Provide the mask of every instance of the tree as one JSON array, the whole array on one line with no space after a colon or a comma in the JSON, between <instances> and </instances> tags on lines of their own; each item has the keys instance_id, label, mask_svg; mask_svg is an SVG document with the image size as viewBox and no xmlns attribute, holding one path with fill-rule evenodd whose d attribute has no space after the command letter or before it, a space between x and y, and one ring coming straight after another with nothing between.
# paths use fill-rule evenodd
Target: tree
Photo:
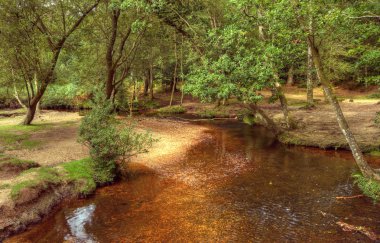
<instances>
[{"instance_id":1,"label":"tree","mask_svg":"<svg viewBox=\"0 0 380 243\"><path fill-rule=\"evenodd\" d=\"M15 65L18 75L28 83L33 83L33 77L36 76L39 83L37 88L28 92L28 109L23 124L29 125L34 118L37 106L45 92L48 85L54 81L55 77L55 71L59 57L68 39L81 24L86 17L98 6L100 0L96 0L94 3L85 5L73 2L37 0L31 1L12 1L6 0L0 5L2 26L9 26L2 33L3 41L9 48L9 57L14 59L11 65Z\"/></svg>"},{"instance_id":2,"label":"tree","mask_svg":"<svg viewBox=\"0 0 380 243\"><path fill-rule=\"evenodd\" d=\"M342 37L339 33L345 26L347 19L343 12L338 11L341 5L331 3L328 7L325 5L321 6L313 2L310 2L305 4L295 1L294 6L297 12L297 17L302 29L304 30L315 68L319 79L321 83L326 97L329 101L334 109L339 126L349 145L357 165L364 176L380 181L380 173L376 171L368 165L356 140L345 118L337 98L334 94L332 89L333 85L326 75L325 68L321 54L321 50L328 40L330 45L333 42L342 42ZM312 16L316 23L317 28L311 32L308 28L304 20L306 16ZM334 31L338 35L329 35ZM350 6L350 2L346 2L346 8L347 10L347 5ZM312 8L306 4L313 4ZM328 55L328 53L323 53L324 55ZM339 39L334 38L339 37Z\"/></svg>"}]
</instances>

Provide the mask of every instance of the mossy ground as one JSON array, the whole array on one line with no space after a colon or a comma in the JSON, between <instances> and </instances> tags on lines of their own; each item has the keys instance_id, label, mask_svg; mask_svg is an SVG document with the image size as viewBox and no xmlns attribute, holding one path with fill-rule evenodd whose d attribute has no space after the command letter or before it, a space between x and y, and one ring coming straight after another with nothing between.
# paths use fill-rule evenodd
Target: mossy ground
<instances>
[{"instance_id":1,"label":"mossy ground","mask_svg":"<svg viewBox=\"0 0 380 243\"><path fill-rule=\"evenodd\" d=\"M0 126L0 142L7 150L26 149L31 149L40 146L42 142L31 139L31 135L36 132L49 128L52 125L48 124L40 124L36 125L31 125L27 126L21 125L6 125Z\"/></svg>"},{"instance_id":2,"label":"mossy ground","mask_svg":"<svg viewBox=\"0 0 380 243\"><path fill-rule=\"evenodd\" d=\"M96 188L96 184L94 180L94 171L91 164L91 159L84 159L70 162L54 167L49 167L33 168L25 171L20 175L21 179L23 176L28 179L23 180L19 180L15 185L11 185L11 197L13 200L17 200L21 194L23 190L31 189L35 189L42 191L64 184L73 183L75 190L74 194L78 194L82 196L88 195L93 192ZM32 176L25 176L30 175Z\"/></svg>"},{"instance_id":3,"label":"mossy ground","mask_svg":"<svg viewBox=\"0 0 380 243\"><path fill-rule=\"evenodd\" d=\"M160 114L181 114L186 113L186 108L182 106L177 105L175 106L171 106L163 107L159 109L157 109L157 113Z\"/></svg>"},{"instance_id":4,"label":"mossy ground","mask_svg":"<svg viewBox=\"0 0 380 243\"><path fill-rule=\"evenodd\" d=\"M17 171L21 171L32 168L39 167L39 164L33 161L27 160L20 160L22 159L8 157L2 154L0 154L0 171L4 170L6 171L10 170Z\"/></svg>"}]
</instances>

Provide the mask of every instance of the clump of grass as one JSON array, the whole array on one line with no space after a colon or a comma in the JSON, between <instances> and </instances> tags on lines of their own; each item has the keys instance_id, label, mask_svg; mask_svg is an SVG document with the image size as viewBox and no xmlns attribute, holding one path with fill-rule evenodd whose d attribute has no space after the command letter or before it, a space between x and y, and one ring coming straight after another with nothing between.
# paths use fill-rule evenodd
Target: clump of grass
<instances>
[{"instance_id":1,"label":"clump of grass","mask_svg":"<svg viewBox=\"0 0 380 243\"><path fill-rule=\"evenodd\" d=\"M215 118L220 117L218 118L225 117L229 117L229 113L226 111L222 109L218 108L214 108L214 109L201 110L201 111L196 112L196 114L203 118Z\"/></svg>"},{"instance_id":2,"label":"clump of grass","mask_svg":"<svg viewBox=\"0 0 380 243\"><path fill-rule=\"evenodd\" d=\"M186 113L186 108L185 108L182 106L166 106L168 107L163 107L157 110L158 113L163 114L181 114Z\"/></svg>"},{"instance_id":3,"label":"clump of grass","mask_svg":"<svg viewBox=\"0 0 380 243\"><path fill-rule=\"evenodd\" d=\"M94 178L94 170L92 164L92 160L89 158L70 162L63 165L63 167L66 171L68 180L75 183L78 194L79 193L83 195L87 195L94 191L96 187L96 184Z\"/></svg>"},{"instance_id":4,"label":"clump of grass","mask_svg":"<svg viewBox=\"0 0 380 243\"><path fill-rule=\"evenodd\" d=\"M371 99L380 99L380 92L376 92L378 93L369 94L371 95L366 96L366 98Z\"/></svg>"},{"instance_id":5,"label":"clump of grass","mask_svg":"<svg viewBox=\"0 0 380 243\"><path fill-rule=\"evenodd\" d=\"M26 113L26 109L22 108L18 109L8 110L0 110L0 116L8 116L21 115Z\"/></svg>"},{"instance_id":6,"label":"clump of grass","mask_svg":"<svg viewBox=\"0 0 380 243\"><path fill-rule=\"evenodd\" d=\"M246 114L248 115L244 115L243 118L243 123L250 125L253 125L258 123L258 122L255 116L251 114Z\"/></svg>"},{"instance_id":7,"label":"clump of grass","mask_svg":"<svg viewBox=\"0 0 380 243\"><path fill-rule=\"evenodd\" d=\"M380 200L380 183L372 179L364 177L362 174L358 173L353 175L354 181L354 182L360 189L365 195L373 199L375 203Z\"/></svg>"},{"instance_id":8,"label":"clump of grass","mask_svg":"<svg viewBox=\"0 0 380 243\"><path fill-rule=\"evenodd\" d=\"M39 188L43 190L47 190L50 186L57 185L62 181L62 177L58 173L57 169L53 168L42 167L40 168L33 168L25 171L21 174L35 173L33 179L26 180L18 183L12 186L11 191L11 198L15 200L17 200L18 199L20 195L22 190L29 188Z\"/></svg>"},{"instance_id":9,"label":"clump of grass","mask_svg":"<svg viewBox=\"0 0 380 243\"><path fill-rule=\"evenodd\" d=\"M379 127L380 125L380 112L377 112L374 120L374 123L378 125Z\"/></svg>"},{"instance_id":10,"label":"clump of grass","mask_svg":"<svg viewBox=\"0 0 380 243\"><path fill-rule=\"evenodd\" d=\"M375 156L380 157L380 151L378 150L374 150L370 152L371 157L372 156Z\"/></svg>"},{"instance_id":11,"label":"clump of grass","mask_svg":"<svg viewBox=\"0 0 380 243\"><path fill-rule=\"evenodd\" d=\"M39 167L39 164L33 161L27 160L23 160L15 158L10 158L6 157L2 156L4 157L0 157L0 170L16 170L18 171L27 170L27 169Z\"/></svg>"},{"instance_id":12,"label":"clump of grass","mask_svg":"<svg viewBox=\"0 0 380 243\"><path fill-rule=\"evenodd\" d=\"M11 185L9 184L3 184L1 185L0 186L0 190L7 189L11 188Z\"/></svg>"}]
</instances>

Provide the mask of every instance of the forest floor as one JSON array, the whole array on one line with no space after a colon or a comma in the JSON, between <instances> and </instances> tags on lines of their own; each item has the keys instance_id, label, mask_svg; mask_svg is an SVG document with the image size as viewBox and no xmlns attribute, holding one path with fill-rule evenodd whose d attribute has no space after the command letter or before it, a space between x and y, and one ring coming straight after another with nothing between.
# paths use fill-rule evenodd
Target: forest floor
<instances>
[{"instance_id":1,"label":"forest floor","mask_svg":"<svg viewBox=\"0 0 380 243\"><path fill-rule=\"evenodd\" d=\"M18 113L13 116L0 117L0 215L0 240L10 233L25 229L27 224L39 221L42 217L50 212L54 206L64 199L78 196L76 189L77 185L73 184L64 170L66 164L89 157L88 148L78 142L78 132L81 116L77 113L71 112L43 111L38 116L33 125L29 127L19 126L22 116ZM158 167L164 164L172 163L181 158L190 147L200 141L206 128L185 122L151 117L139 117L131 120L124 117L118 117L123 122L137 122L137 130L141 132L150 132L156 141L148 152L132 158L129 169L133 170L142 166L152 168ZM69 178L58 181L54 177ZM15 191L19 192L16 198Z\"/></svg>"}]
</instances>

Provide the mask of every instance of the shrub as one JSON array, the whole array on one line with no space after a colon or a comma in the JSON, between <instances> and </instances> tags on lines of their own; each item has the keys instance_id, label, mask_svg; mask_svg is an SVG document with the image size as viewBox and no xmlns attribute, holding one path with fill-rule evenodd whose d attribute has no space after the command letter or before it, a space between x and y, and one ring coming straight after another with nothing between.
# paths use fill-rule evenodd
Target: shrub
<instances>
[{"instance_id":1,"label":"shrub","mask_svg":"<svg viewBox=\"0 0 380 243\"><path fill-rule=\"evenodd\" d=\"M146 149L153 141L149 134L140 134L134 131L134 125L123 125L116 119L112 102L106 99L102 93L98 92L92 105L92 109L84 118L80 127L80 141L85 144L90 148L90 153L93 163L94 169L95 181L100 184L108 183L114 180L117 173L117 162L119 161L124 162L132 156L136 154L146 152Z\"/></svg>"},{"instance_id":2,"label":"shrub","mask_svg":"<svg viewBox=\"0 0 380 243\"><path fill-rule=\"evenodd\" d=\"M372 179L364 177L363 175L358 173L353 175L354 181L355 183L365 195L371 198L376 202L380 199L380 183Z\"/></svg>"}]
</instances>

